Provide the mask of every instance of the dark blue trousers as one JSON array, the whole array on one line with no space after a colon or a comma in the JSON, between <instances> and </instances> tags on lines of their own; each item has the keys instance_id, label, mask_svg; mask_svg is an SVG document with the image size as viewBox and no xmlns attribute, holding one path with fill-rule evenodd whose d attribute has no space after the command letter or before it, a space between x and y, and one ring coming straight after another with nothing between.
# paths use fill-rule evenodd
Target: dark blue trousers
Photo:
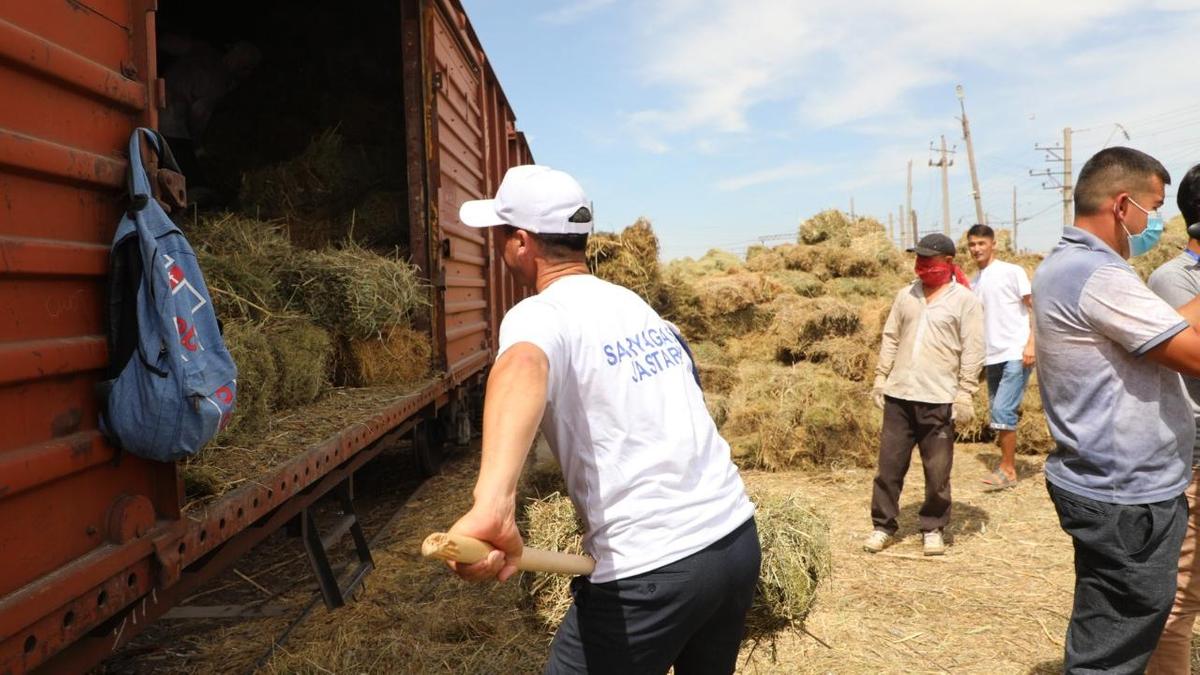
<instances>
[{"instance_id":1,"label":"dark blue trousers","mask_svg":"<svg viewBox=\"0 0 1200 675\"><path fill-rule=\"evenodd\" d=\"M725 537L693 555L650 572L597 585L580 576L571 582L574 602L555 635L545 673L555 675L568 673L617 674L664 674L673 664L677 675L733 673L760 568L761 552L756 525L752 518Z\"/></svg>"},{"instance_id":2,"label":"dark blue trousers","mask_svg":"<svg viewBox=\"0 0 1200 675\"><path fill-rule=\"evenodd\" d=\"M1075 572L1074 604L1065 642L1064 671L1069 674L1098 673L1143 673L1166 623L1174 599L1181 543L1187 527L1188 509L1184 494L1166 501L1146 504L1124 505L1100 502L1067 491L1046 482L1063 530L1073 537Z\"/></svg>"}]
</instances>

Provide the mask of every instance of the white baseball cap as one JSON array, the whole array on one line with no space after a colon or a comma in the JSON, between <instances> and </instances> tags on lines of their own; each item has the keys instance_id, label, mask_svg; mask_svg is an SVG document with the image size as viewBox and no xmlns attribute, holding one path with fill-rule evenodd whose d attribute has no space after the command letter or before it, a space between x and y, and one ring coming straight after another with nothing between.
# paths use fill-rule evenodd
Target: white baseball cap
<instances>
[{"instance_id":1,"label":"white baseball cap","mask_svg":"<svg viewBox=\"0 0 1200 675\"><path fill-rule=\"evenodd\" d=\"M589 234L593 226L592 205L578 182L567 173L539 165L522 165L508 169L493 199L467 201L460 206L459 216L462 223L471 227L481 228L506 224L538 234Z\"/></svg>"}]
</instances>

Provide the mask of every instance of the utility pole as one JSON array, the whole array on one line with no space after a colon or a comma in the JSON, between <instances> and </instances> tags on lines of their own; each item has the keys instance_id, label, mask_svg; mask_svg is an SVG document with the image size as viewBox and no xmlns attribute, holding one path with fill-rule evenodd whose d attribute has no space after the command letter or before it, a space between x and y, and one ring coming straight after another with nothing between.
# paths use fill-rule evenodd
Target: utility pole
<instances>
[{"instance_id":1,"label":"utility pole","mask_svg":"<svg viewBox=\"0 0 1200 675\"><path fill-rule=\"evenodd\" d=\"M902 250L907 247L907 243L906 224L907 220L903 205L898 205L897 211L899 214L899 245Z\"/></svg>"},{"instance_id":2,"label":"utility pole","mask_svg":"<svg viewBox=\"0 0 1200 675\"><path fill-rule=\"evenodd\" d=\"M911 211L910 215L912 230L912 246L916 246L920 238L918 228L918 219L916 211Z\"/></svg>"},{"instance_id":3,"label":"utility pole","mask_svg":"<svg viewBox=\"0 0 1200 675\"><path fill-rule=\"evenodd\" d=\"M981 224L987 224L986 215L983 210L980 185L977 173L973 144L967 116L965 109L965 93L962 85L957 85L955 91L960 104L962 115L961 120L964 138L967 149L970 174L972 183L977 222Z\"/></svg>"},{"instance_id":4,"label":"utility pole","mask_svg":"<svg viewBox=\"0 0 1200 675\"><path fill-rule=\"evenodd\" d=\"M894 228L894 222L893 213L889 212L888 217L888 233L889 241L895 243Z\"/></svg>"},{"instance_id":5,"label":"utility pole","mask_svg":"<svg viewBox=\"0 0 1200 675\"><path fill-rule=\"evenodd\" d=\"M904 212L903 212L911 225L912 238L910 243L914 247L918 239L917 234L916 223L912 208L912 192L913 188L912 175L912 169L913 163L910 158L907 165L907 175L906 204Z\"/></svg>"},{"instance_id":6,"label":"utility pole","mask_svg":"<svg viewBox=\"0 0 1200 675\"><path fill-rule=\"evenodd\" d=\"M950 216L949 199L948 176L948 168L953 164L953 160L949 158L949 154L953 154L953 150L947 150L946 143L944 135L941 136L940 159L935 163L931 158L928 163L930 167L937 167L941 169L942 181L943 230L946 235L950 236ZM934 150L932 141L930 144L930 151Z\"/></svg>"},{"instance_id":7,"label":"utility pole","mask_svg":"<svg viewBox=\"0 0 1200 675\"><path fill-rule=\"evenodd\" d=\"M1018 230L1019 224L1017 208L1017 188L1014 184L1013 188L1012 203L1012 224L1012 247L1015 252L1019 253L1020 251L1018 240Z\"/></svg>"},{"instance_id":8,"label":"utility pole","mask_svg":"<svg viewBox=\"0 0 1200 675\"><path fill-rule=\"evenodd\" d=\"M1045 161L1052 163L1060 162L1064 165L1060 175L1049 168L1038 172L1030 170L1028 175L1046 177L1049 181L1041 183L1044 189L1061 190L1063 205L1063 227L1072 225L1072 206L1073 196L1071 144L1072 136L1072 130L1069 126L1063 130L1063 144L1053 146L1043 146L1035 144L1034 148L1046 153Z\"/></svg>"},{"instance_id":9,"label":"utility pole","mask_svg":"<svg viewBox=\"0 0 1200 675\"><path fill-rule=\"evenodd\" d=\"M852 195L850 198L850 219L852 223L856 222L854 198Z\"/></svg>"}]
</instances>

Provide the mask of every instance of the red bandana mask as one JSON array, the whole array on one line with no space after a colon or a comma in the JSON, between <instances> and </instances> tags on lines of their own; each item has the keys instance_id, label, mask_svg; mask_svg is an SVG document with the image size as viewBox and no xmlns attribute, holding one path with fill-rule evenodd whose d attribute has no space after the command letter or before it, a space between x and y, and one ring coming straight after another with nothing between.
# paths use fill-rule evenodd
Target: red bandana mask
<instances>
[{"instance_id":1,"label":"red bandana mask","mask_svg":"<svg viewBox=\"0 0 1200 675\"><path fill-rule=\"evenodd\" d=\"M916 260L915 269L916 274L926 288L937 288L949 282L952 276L962 285L969 288L969 283L965 275L957 265L933 258L918 256Z\"/></svg>"}]
</instances>

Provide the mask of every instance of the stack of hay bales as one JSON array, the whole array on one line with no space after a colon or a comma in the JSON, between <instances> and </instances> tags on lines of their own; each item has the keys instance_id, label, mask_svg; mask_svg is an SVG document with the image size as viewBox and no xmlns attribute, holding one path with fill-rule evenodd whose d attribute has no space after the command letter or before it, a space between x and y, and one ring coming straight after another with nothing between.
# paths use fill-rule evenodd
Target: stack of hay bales
<instances>
[{"instance_id":1,"label":"stack of hay bales","mask_svg":"<svg viewBox=\"0 0 1200 675\"><path fill-rule=\"evenodd\" d=\"M224 331L224 339L239 370L237 403L234 413L211 447L188 461L183 476L193 497L217 490L206 477L208 463L234 461L224 448L253 449L264 439L276 417L318 401L332 386L413 385L425 379L430 372L432 346L428 332L416 329L425 319L429 293L411 263L366 249L351 241L314 252L295 246L279 225L235 214L218 214L201 217L184 229L194 247Z\"/></svg>"},{"instance_id":2,"label":"stack of hay bales","mask_svg":"<svg viewBox=\"0 0 1200 675\"><path fill-rule=\"evenodd\" d=\"M882 329L896 294L913 280L911 255L899 251L878 221L861 217L853 219L838 211L825 211L803 222L795 244L749 247L744 258L714 249L698 259L683 258L649 271L643 258L624 260L616 255L593 256L594 273L617 283L640 280L634 288L661 314L678 325L694 352L710 411L741 465L775 470L795 466L871 466L876 453L881 415L869 400ZM1022 452L1046 452L1052 449L1036 390L1027 395L1021 427ZM1041 257L1017 253L1001 245L999 256L1032 269ZM599 234L597 248L614 248L633 228L619 235ZM985 440L989 435L976 425L964 429L963 440ZM654 235L643 219L634 227L641 240ZM981 393L976 417L986 426L986 396ZM658 251L656 242L641 244L640 252ZM971 269L964 242L960 263ZM1008 241L1006 232L1000 232L1001 243Z\"/></svg>"},{"instance_id":3,"label":"stack of hay bales","mask_svg":"<svg viewBox=\"0 0 1200 675\"><path fill-rule=\"evenodd\" d=\"M802 625L816 598L820 582L830 576L831 558L828 521L809 506L792 497L762 492L749 495L757 508L755 517L763 554L760 575L752 605L747 616L747 637L751 639L769 638L784 628ZM525 544L532 547L577 554L582 553L582 526L570 499L557 491L542 498L529 500L525 507ZM553 633L572 604L569 576L537 573L522 578L536 616L546 630Z\"/></svg>"}]
</instances>

